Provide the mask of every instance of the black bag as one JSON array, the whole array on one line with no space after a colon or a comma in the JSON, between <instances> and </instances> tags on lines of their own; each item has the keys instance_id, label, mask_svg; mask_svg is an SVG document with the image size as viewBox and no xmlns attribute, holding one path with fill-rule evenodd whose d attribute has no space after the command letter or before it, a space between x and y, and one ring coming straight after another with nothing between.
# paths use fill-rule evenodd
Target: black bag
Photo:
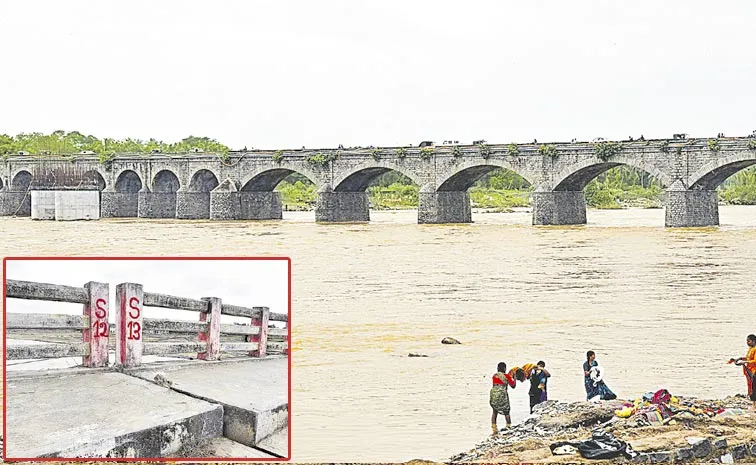
<instances>
[{"instance_id":1,"label":"black bag","mask_svg":"<svg viewBox=\"0 0 756 465\"><path fill-rule=\"evenodd\" d=\"M628 443L617 439L611 434L599 429L593 432L591 439L578 442L567 442L563 441L551 444L550 448L552 452L558 447L565 445L570 445L577 448L582 458L602 460L617 458L621 455L626 458L630 459L638 455Z\"/></svg>"}]
</instances>

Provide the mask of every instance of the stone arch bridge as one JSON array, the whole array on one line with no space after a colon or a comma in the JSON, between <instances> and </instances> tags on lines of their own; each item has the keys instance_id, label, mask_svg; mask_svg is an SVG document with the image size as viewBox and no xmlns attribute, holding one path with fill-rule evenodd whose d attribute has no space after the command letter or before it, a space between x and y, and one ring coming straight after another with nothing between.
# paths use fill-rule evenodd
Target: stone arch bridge
<instances>
[{"instance_id":1,"label":"stone arch bridge","mask_svg":"<svg viewBox=\"0 0 756 465\"><path fill-rule=\"evenodd\" d=\"M289 174L298 173L310 179L318 188L316 219L320 222L369 222L369 202L366 188L377 177L393 169L420 185L418 223L471 223L470 188L476 180L495 168L506 168L520 175L532 185L533 225L565 225L586 223L586 205L583 189L596 176L616 166L625 165L640 169L654 176L665 189L666 226L716 226L719 222L716 189L723 181L736 172L756 163L756 138L721 138L717 139L682 139L623 142L528 144L415 147L346 150L311 150L232 152L224 159L214 154L121 154L104 164L93 155L65 158L9 157L0 164L0 215L30 215L29 190L55 188L55 181L40 176L48 166L70 164L90 178L100 191L101 217L126 217L234 220L265 220L282 218L281 196L273 189Z\"/></svg>"}]
</instances>

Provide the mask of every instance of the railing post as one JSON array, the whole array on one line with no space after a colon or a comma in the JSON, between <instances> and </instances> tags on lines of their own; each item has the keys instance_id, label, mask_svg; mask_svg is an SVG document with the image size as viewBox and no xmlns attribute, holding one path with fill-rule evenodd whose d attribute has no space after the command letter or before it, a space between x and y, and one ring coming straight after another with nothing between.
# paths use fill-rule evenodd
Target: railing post
<instances>
[{"instance_id":1,"label":"railing post","mask_svg":"<svg viewBox=\"0 0 756 465\"><path fill-rule=\"evenodd\" d=\"M88 328L82 331L82 341L89 344L90 355L83 357L83 365L86 367L104 367L108 365L109 357L108 349L109 331L109 325L108 321L109 313L109 283L89 282L84 285L88 295L88 302L84 304L83 311L83 316L88 317L89 323Z\"/></svg>"},{"instance_id":2,"label":"railing post","mask_svg":"<svg viewBox=\"0 0 756 465\"><path fill-rule=\"evenodd\" d=\"M247 337L248 342L258 342L258 350L249 352L250 356L262 358L266 356L269 316L270 311L268 307L262 307L259 318L251 318L251 326L259 326L261 331L256 335L251 335Z\"/></svg>"},{"instance_id":3,"label":"railing post","mask_svg":"<svg viewBox=\"0 0 756 465\"><path fill-rule=\"evenodd\" d=\"M144 294L142 285L133 283L123 283L116 286L117 311L116 316L116 364L125 368L133 367L140 365L143 351L142 338L142 315Z\"/></svg>"},{"instance_id":4,"label":"railing post","mask_svg":"<svg viewBox=\"0 0 756 465\"><path fill-rule=\"evenodd\" d=\"M207 332L200 332L198 335L198 341L207 343L206 352L198 353L197 358L201 360L218 360L219 356L220 338L220 326L222 303L220 298L211 297L200 299L208 302L208 308L206 312L200 312L200 322L209 322Z\"/></svg>"}]
</instances>

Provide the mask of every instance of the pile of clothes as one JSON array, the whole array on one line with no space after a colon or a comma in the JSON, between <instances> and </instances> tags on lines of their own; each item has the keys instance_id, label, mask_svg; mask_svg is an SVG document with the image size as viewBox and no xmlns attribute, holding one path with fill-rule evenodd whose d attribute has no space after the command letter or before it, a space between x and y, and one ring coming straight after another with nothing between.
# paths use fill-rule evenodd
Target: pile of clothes
<instances>
[{"instance_id":1,"label":"pile of clothes","mask_svg":"<svg viewBox=\"0 0 756 465\"><path fill-rule=\"evenodd\" d=\"M632 459L638 455L627 442L619 440L610 433L598 429L593 431L591 439L580 441L561 441L550 444L550 448L553 455L571 455L577 452L584 458L589 459L607 460L622 456L628 459Z\"/></svg>"},{"instance_id":2,"label":"pile of clothes","mask_svg":"<svg viewBox=\"0 0 756 465\"><path fill-rule=\"evenodd\" d=\"M648 392L632 403L626 403L624 408L614 411L617 416L623 418L633 417L640 425L657 425L666 424L674 418L712 417L726 411L721 407L712 407L691 402L682 402L677 397L673 396L665 388L654 392Z\"/></svg>"}]
</instances>

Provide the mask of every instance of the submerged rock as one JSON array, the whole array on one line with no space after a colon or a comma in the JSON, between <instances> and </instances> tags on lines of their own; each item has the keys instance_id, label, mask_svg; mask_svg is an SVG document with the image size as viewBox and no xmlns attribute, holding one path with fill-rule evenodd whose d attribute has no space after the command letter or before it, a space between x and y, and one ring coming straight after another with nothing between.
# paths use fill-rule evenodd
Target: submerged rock
<instances>
[{"instance_id":1,"label":"submerged rock","mask_svg":"<svg viewBox=\"0 0 756 465\"><path fill-rule=\"evenodd\" d=\"M427 357L429 356L425 354L415 353L410 353L409 352L408 357Z\"/></svg>"},{"instance_id":2,"label":"submerged rock","mask_svg":"<svg viewBox=\"0 0 756 465\"><path fill-rule=\"evenodd\" d=\"M444 344L460 344L462 343L458 340L454 338L450 337L446 337L442 339L441 343Z\"/></svg>"}]
</instances>

